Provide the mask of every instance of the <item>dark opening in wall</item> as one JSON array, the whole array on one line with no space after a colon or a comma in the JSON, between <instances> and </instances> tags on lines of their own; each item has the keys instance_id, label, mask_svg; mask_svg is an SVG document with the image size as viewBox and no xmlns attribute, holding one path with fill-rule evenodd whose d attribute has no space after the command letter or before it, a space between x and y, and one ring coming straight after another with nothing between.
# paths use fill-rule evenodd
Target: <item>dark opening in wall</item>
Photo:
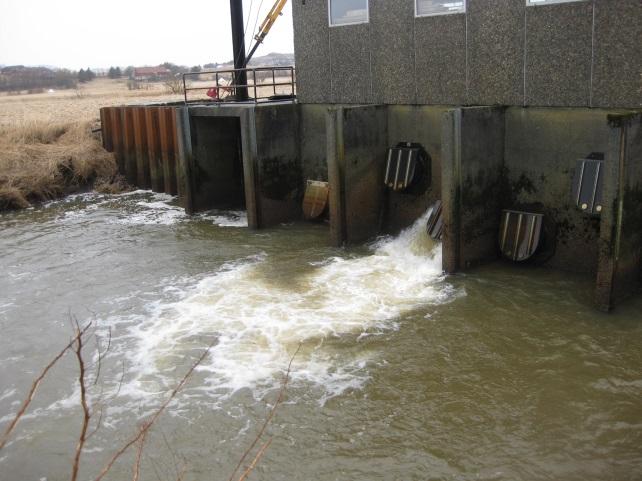
<instances>
[{"instance_id":1,"label":"dark opening in wall","mask_svg":"<svg viewBox=\"0 0 642 481\"><path fill-rule=\"evenodd\" d=\"M214 209L246 209L240 119L236 117L193 117L192 140L194 159L193 187L194 211L200 211Z\"/></svg>"}]
</instances>

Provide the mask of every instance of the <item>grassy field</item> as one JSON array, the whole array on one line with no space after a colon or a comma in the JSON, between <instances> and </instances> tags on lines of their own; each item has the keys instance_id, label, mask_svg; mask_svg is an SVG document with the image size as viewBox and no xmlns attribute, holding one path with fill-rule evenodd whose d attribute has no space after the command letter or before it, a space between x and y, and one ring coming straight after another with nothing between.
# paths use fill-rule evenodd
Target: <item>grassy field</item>
<instances>
[{"instance_id":1,"label":"grassy field","mask_svg":"<svg viewBox=\"0 0 642 481\"><path fill-rule=\"evenodd\" d=\"M168 94L162 84L151 84L145 90L127 90L127 80L97 79L72 90L65 90L35 94L12 95L0 94L0 210L28 207L34 203L58 197L92 185L103 190L116 191L125 187L124 183L117 174L115 162L112 155L102 149L99 134L93 134L92 129L99 126L99 109L104 106L178 100L183 96Z\"/></svg>"}]
</instances>

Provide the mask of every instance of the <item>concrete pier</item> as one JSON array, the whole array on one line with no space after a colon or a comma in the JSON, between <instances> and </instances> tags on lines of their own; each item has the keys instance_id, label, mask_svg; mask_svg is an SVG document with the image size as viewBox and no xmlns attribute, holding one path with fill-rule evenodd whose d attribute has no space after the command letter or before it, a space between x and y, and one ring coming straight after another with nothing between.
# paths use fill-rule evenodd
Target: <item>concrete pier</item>
<instances>
[{"instance_id":1,"label":"concrete pier","mask_svg":"<svg viewBox=\"0 0 642 481\"><path fill-rule=\"evenodd\" d=\"M383 168L387 147L387 132L386 109L381 106L367 106L365 107L344 107L329 110L326 125L327 134L328 178L330 185L330 230L331 240L334 245L362 242L377 235L381 230L383 191Z\"/></svg>"}]
</instances>

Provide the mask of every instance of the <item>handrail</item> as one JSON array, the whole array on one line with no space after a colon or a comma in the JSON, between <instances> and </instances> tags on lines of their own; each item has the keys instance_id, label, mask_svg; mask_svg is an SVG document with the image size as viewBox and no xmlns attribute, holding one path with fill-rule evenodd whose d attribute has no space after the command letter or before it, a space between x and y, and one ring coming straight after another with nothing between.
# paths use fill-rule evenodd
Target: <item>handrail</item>
<instances>
[{"instance_id":1,"label":"handrail","mask_svg":"<svg viewBox=\"0 0 642 481\"><path fill-rule=\"evenodd\" d=\"M236 89L245 89L255 94L246 101L257 103L261 101L279 101L285 98L296 100L296 87L295 66L273 66L271 67L263 67L193 72L182 74L185 105L191 102L201 102L206 99L188 100L188 93L195 91L206 91L210 102L241 102L236 97ZM207 84L201 87L188 86L187 78L199 77L207 75L213 76L213 84ZM271 82L263 83L257 83L257 73L268 72L268 81L271 73ZM248 75L246 83L236 83L240 72L244 72ZM230 83L221 84L225 76L230 76ZM276 76L280 72L287 72L286 81L283 80L283 76ZM277 92L277 87L291 87L283 92ZM271 94L263 95L266 91Z\"/></svg>"}]
</instances>

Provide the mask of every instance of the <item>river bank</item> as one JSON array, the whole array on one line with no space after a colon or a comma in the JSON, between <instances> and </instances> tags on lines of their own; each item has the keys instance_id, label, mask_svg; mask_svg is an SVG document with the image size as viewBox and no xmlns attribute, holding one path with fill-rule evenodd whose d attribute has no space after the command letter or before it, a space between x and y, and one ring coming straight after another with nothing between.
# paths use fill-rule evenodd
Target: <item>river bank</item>
<instances>
[{"instance_id":1,"label":"river bank","mask_svg":"<svg viewBox=\"0 0 642 481\"><path fill-rule=\"evenodd\" d=\"M0 210L27 208L36 203L58 198L83 189L93 187L100 191L115 193L128 188L117 172L117 167L113 155L102 149L99 134L92 134L92 122L85 121L73 123L52 123L36 122L10 127L0 128Z\"/></svg>"},{"instance_id":2,"label":"river bank","mask_svg":"<svg viewBox=\"0 0 642 481\"><path fill-rule=\"evenodd\" d=\"M118 175L113 155L102 150L100 134L91 131L100 127L99 112L100 107L122 104L177 100L178 96L166 93L161 84L150 84L140 90L128 90L126 79L97 79L72 90L53 91L29 95L0 95L0 211L5 210L26 208L43 201L56 199L72 193L93 188L99 191L109 193L120 192L129 188Z\"/></svg>"}]
</instances>

